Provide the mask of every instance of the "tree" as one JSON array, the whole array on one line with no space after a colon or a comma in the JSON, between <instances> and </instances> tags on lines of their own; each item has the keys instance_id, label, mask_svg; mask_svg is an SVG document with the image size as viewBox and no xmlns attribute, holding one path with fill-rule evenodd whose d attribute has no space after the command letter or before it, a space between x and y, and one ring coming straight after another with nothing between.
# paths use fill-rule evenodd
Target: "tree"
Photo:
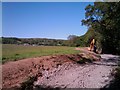
<instances>
[{"instance_id":1,"label":"tree","mask_svg":"<svg viewBox=\"0 0 120 90\"><path fill-rule=\"evenodd\" d=\"M90 28L92 28L101 35L101 38L97 38L101 47L102 48L104 53L109 53L120 54L120 24L119 26L120 20L120 2L103 2L105 3L101 2L95 2L94 5L89 5L85 8L86 12L85 15L85 19L82 20L82 25L86 25L87 26Z\"/></svg>"}]
</instances>

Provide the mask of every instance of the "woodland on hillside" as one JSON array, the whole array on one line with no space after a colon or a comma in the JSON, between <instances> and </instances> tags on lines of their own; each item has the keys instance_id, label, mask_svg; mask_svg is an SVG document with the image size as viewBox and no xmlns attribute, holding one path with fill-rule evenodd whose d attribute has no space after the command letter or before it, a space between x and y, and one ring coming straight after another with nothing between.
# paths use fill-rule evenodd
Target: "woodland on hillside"
<instances>
[{"instance_id":1,"label":"woodland on hillside","mask_svg":"<svg viewBox=\"0 0 120 90\"><path fill-rule=\"evenodd\" d=\"M120 2L94 2L94 5L90 5L86 6L85 11L86 11L85 14L85 19L82 20L82 25L84 25L88 27L88 30L86 34L82 36L78 37L76 37L72 39L71 40L72 43L70 43L74 46L89 46L90 42L94 37L96 41L97 50L98 49L102 49L103 54L104 53L119 54L120 54Z\"/></svg>"},{"instance_id":2,"label":"woodland on hillside","mask_svg":"<svg viewBox=\"0 0 120 90\"><path fill-rule=\"evenodd\" d=\"M120 2L95 2L94 5L89 5L84 9L86 10L85 17L87 17L83 20L82 21L83 25L85 25L89 27L89 30L92 29L94 30L94 35L91 35L91 37L96 39L97 41L96 43L98 47L102 48L102 51L105 53L120 54Z\"/></svg>"}]
</instances>

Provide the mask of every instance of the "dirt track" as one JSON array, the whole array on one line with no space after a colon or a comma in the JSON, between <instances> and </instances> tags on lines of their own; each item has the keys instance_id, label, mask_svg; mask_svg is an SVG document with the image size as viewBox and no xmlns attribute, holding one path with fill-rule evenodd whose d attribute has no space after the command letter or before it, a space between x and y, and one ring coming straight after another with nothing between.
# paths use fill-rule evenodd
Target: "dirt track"
<instances>
[{"instance_id":1,"label":"dirt track","mask_svg":"<svg viewBox=\"0 0 120 90\"><path fill-rule=\"evenodd\" d=\"M91 52L87 51L87 49L82 49L76 48L76 50L81 50L82 52L82 54L72 55L74 54L69 55L65 55L49 56L44 56L42 57L25 59L13 62L9 62L3 65L2 66L2 71L3 79L2 77L3 83L3 88L8 88L18 86L16 87L20 87L20 83L24 82L29 76L37 76L37 81L34 82L34 86L49 86L53 88L57 87L64 88L99 88L105 86L109 81L111 77L110 76L111 71L116 67L118 59L118 56L110 55L101 55L102 59L100 61L100 57L97 55ZM83 57L88 57L93 59L96 60L94 63L82 64L84 65L76 63L76 61L78 61Z\"/></svg>"},{"instance_id":2,"label":"dirt track","mask_svg":"<svg viewBox=\"0 0 120 90\"><path fill-rule=\"evenodd\" d=\"M101 55L102 57L102 61L98 61L91 64L84 65L80 65L71 63L66 63L61 66L58 67L58 69L55 69L50 72L46 71L43 76L42 78L38 79L38 81L33 84L40 86L39 85L45 86L45 85L50 87L59 88L101 88L105 86L105 85L109 83L109 82L112 78L111 79L111 74L110 74L113 68L114 69L116 67L117 63L116 60L117 62L118 57L113 55ZM113 61L111 62L110 60L112 59Z\"/></svg>"},{"instance_id":3,"label":"dirt track","mask_svg":"<svg viewBox=\"0 0 120 90\"><path fill-rule=\"evenodd\" d=\"M3 88L9 88L17 86L19 87L20 85L20 83L24 82L28 77L35 76L40 76L42 75L43 77L43 72L47 70L48 71L50 71L55 68L59 68L57 67L67 62L69 62L74 63L75 61L73 60L80 60L81 56L81 54L74 55L72 54L70 55L62 55L50 56L46 56L34 58L30 58L17 61L11 62L6 63L2 65L2 76Z\"/></svg>"}]
</instances>

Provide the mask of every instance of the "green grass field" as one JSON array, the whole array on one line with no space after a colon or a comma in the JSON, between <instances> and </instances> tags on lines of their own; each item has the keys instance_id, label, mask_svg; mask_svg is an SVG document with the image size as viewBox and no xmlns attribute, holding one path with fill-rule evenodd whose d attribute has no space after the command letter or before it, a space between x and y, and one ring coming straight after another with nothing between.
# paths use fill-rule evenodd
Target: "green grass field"
<instances>
[{"instance_id":1,"label":"green grass field","mask_svg":"<svg viewBox=\"0 0 120 90\"><path fill-rule=\"evenodd\" d=\"M7 44L3 44L2 47L2 61L3 63L9 61L14 61L25 58L37 57L41 56L52 55L67 54L73 54L78 53L81 51L77 51L76 52L75 47L71 47L59 46L30 46L16 45Z\"/></svg>"}]
</instances>

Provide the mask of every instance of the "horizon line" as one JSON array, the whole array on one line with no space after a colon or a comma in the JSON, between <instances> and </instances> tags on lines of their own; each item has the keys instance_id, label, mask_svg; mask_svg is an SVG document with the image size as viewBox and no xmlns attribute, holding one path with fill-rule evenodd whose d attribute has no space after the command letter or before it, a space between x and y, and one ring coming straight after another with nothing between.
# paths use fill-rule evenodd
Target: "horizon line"
<instances>
[{"instance_id":1,"label":"horizon line","mask_svg":"<svg viewBox=\"0 0 120 90\"><path fill-rule=\"evenodd\" d=\"M39 39L50 39L63 40L68 40L66 39L60 38L62 39L58 38L54 38L44 37L22 37L10 36L1 36L0 38L19 38L23 39L24 38L28 39L32 38L36 39L34 38Z\"/></svg>"}]
</instances>

